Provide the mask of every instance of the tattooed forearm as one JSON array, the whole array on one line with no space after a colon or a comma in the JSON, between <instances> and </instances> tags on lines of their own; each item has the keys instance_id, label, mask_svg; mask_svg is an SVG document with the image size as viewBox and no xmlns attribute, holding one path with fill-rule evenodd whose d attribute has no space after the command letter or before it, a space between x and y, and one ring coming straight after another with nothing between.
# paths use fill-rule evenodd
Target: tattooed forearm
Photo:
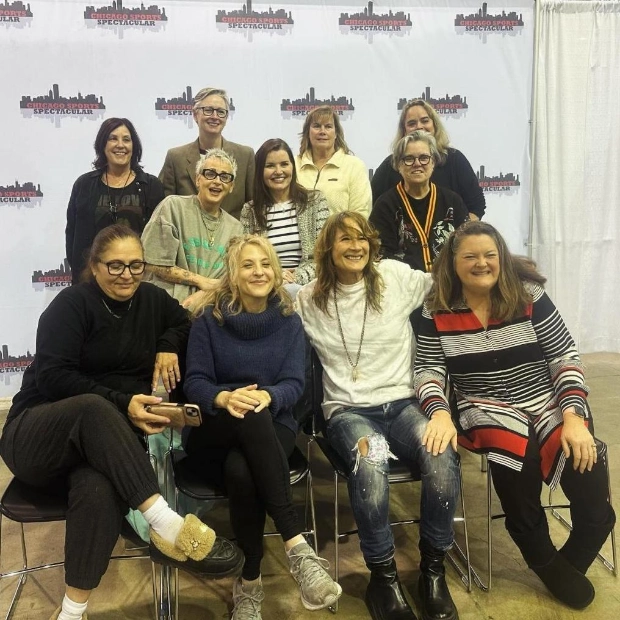
<instances>
[{"instance_id":1,"label":"tattooed forearm","mask_svg":"<svg viewBox=\"0 0 620 620\"><path fill-rule=\"evenodd\" d=\"M199 285L198 280L198 276L184 269L179 268L175 266L161 266L149 264L147 266L148 271L165 281L176 284L182 284L195 287Z\"/></svg>"}]
</instances>

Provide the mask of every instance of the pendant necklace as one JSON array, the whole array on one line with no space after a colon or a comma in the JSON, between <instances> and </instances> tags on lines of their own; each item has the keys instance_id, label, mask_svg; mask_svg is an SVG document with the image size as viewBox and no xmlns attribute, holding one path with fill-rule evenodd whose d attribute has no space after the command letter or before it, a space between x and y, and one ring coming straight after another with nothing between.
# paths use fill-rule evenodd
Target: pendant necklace
<instances>
[{"instance_id":1,"label":"pendant necklace","mask_svg":"<svg viewBox=\"0 0 620 620\"><path fill-rule=\"evenodd\" d=\"M200 211L203 223L207 231L207 238L209 246L213 247L215 239L216 234L221 224L222 219L222 215L215 219L215 225L212 227L207 224L207 222L213 223L213 220L209 218L207 214L201 208Z\"/></svg>"},{"instance_id":2,"label":"pendant necklace","mask_svg":"<svg viewBox=\"0 0 620 620\"><path fill-rule=\"evenodd\" d=\"M346 344L341 322L337 301L336 289L334 287L334 302L340 336L345 352L347 360L352 369L352 379L355 384L359 376L358 369L365 329L368 305L368 297L366 296L365 301L363 321L358 349L355 362L353 362L349 354Z\"/></svg>"},{"instance_id":3,"label":"pendant necklace","mask_svg":"<svg viewBox=\"0 0 620 620\"><path fill-rule=\"evenodd\" d=\"M118 200L116 200L112 204L112 194L110 190L112 189L108 182L108 173L106 167L105 174L105 184L108 188L108 200L109 210L114 220L115 224L117 220L118 207L122 205L121 204L125 191L132 173L132 169L130 168L127 176L121 190Z\"/></svg>"},{"instance_id":4,"label":"pendant necklace","mask_svg":"<svg viewBox=\"0 0 620 620\"><path fill-rule=\"evenodd\" d=\"M112 311L106 302L102 297L101 300L106 309L113 317L117 319L121 319L122 317L128 313L131 308L133 301L133 297L130 301L126 311L122 314L117 314Z\"/></svg>"}]
</instances>

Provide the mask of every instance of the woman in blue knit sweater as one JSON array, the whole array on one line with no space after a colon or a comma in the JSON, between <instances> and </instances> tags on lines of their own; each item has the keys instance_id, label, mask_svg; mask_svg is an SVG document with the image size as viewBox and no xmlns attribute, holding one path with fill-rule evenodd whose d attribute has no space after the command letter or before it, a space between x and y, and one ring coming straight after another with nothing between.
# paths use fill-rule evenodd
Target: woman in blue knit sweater
<instances>
[{"instance_id":1,"label":"woman in blue knit sweater","mask_svg":"<svg viewBox=\"0 0 620 620\"><path fill-rule=\"evenodd\" d=\"M274 249L266 238L246 234L230 241L226 257L226 273L216 290L204 294L192 311L196 317L189 339L185 388L187 398L200 406L204 414L202 426L191 430L185 448L193 468L210 481L224 487L229 495L231 523L238 543L245 555L244 572L233 588L233 620L261 620L260 606L264 597L260 576L260 564L263 553L263 534L266 513L271 516L284 541L291 572L299 585L304 606L311 611L333 605L342 591L324 569L326 562L317 556L301 535L302 528L291 500L288 459L295 446L297 427L292 410L302 393L304 380L305 342L300 318L294 313L291 300L283 289L283 275Z\"/></svg>"}]
</instances>

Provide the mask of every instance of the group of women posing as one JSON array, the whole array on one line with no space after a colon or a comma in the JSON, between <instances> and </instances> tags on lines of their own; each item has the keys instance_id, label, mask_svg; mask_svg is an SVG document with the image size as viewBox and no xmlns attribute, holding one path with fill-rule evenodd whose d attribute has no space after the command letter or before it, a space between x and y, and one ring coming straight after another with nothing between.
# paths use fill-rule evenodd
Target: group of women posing
<instances>
[{"instance_id":1,"label":"group of women posing","mask_svg":"<svg viewBox=\"0 0 620 620\"><path fill-rule=\"evenodd\" d=\"M254 198L230 211L239 215L245 231L268 236L284 265L287 288L292 294L314 277L313 247L327 215L344 211L357 211L370 219L380 232L382 256L405 261L413 267L427 270L451 231L467 219L481 219L485 209L484 195L469 163L460 151L450 147L447 134L438 114L424 100L412 100L405 105L400 117L392 155L379 166L370 183L364 163L352 153L346 142L338 114L330 106L319 106L307 115L302 129L299 155L294 156L289 146L280 139L267 140L259 149L247 170L238 170L236 176L244 179L248 190L242 194ZM94 170L79 177L73 187L67 212L66 254L72 269L74 283L78 282L87 259L87 253L97 232L114 223L126 224L140 235L164 195L164 188L158 178L144 172L141 167L142 147L136 129L127 118L110 118L103 122L95 140ZM209 121L209 131L223 131L225 120L199 114L215 94L196 104L197 122ZM222 111L226 112L226 98L216 96Z\"/></svg>"},{"instance_id":2,"label":"group of women posing","mask_svg":"<svg viewBox=\"0 0 620 620\"><path fill-rule=\"evenodd\" d=\"M351 462L350 497L362 521L364 508L351 484L367 470L359 465L390 451L390 439L361 441L352 450L344 426L368 424L379 404L394 417L413 416L430 465L436 457L453 473L457 438L465 448L488 455L494 484L506 515L506 527L527 562L557 599L574 608L585 608L595 596L585 574L614 523L578 355L559 314L542 289L544 280L530 261L512 256L496 229L476 220L485 212L481 192L470 183L473 172L460 152L450 149L441 122L427 103L415 100L404 108L389 168L382 165L372 181L378 195L368 222L370 199L356 178L358 166L350 157L338 118L329 108L311 112L304 125L301 156L297 160L283 140L269 140L257 151L253 198L241 211L244 234L229 241L224 274L210 290L192 296L192 319L165 291L142 281L146 263L138 234L161 195L157 180L140 171L140 140L127 119L106 120L97 137L95 171L77 180L69 207L66 249L76 276L81 269L84 282L60 293L40 317L35 360L27 370L0 438L0 451L10 470L26 484L56 486L68 495L65 598L53 618L75 620L86 617L87 599L104 574L127 508L140 509L150 526L152 559L214 577L242 570L233 587L233 620L260 620L264 595L260 574L265 516L271 516L282 536L289 565L306 609L321 609L335 603L342 591L325 570L326 564L305 541L290 496L288 459L298 431L292 409L305 387L305 327L326 369L346 369L347 401L326 402L333 434ZM145 449L144 436L164 431L171 421L148 410L161 400L150 394L161 378L169 390L183 380L185 396L203 410L203 424L187 433L185 447L191 468L228 490L232 528L242 552L192 515L182 518L161 498ZM397 307L405 331L409 313L421 305L430 286L416 335L415 373L404 373L396 397L387 389L365 393L364 367L374 347L363 348L365 325L377 351L390 328L389 308ZM372 543L360 541L372 575L366 602L373 620L416 618L401 591L389 536L385 528L371 526ZM445 583L442 561L453 535L430 524L420 543L422 612L425 620L454 620L458 615ZM539 494L543 483L561 485L571 503L573 530L559 552L551 541ZM448 376L455 390L457 409L451 412L443 394ZM334 308L339 330L325 336L318 326L332 322ZM327 384L326 399L338 393L343 384ZM302 286L300 316L291 301ZM394 448L407 461L412 450ZM411 360L414 344L401 358Z\"/></svg>"}]
</instances>

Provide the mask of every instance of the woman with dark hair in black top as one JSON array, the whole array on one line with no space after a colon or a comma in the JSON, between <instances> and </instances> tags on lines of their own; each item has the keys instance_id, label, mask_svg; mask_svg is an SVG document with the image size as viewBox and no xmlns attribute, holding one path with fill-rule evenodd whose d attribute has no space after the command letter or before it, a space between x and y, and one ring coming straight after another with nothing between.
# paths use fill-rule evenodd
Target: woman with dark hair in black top
<instances>
[{"instance_id":1,"label":"woman with dark hair in black top","mask_svg":"<svg viewBox=\"0 0 620 620\"><path fill-rule=\"evenodd\" d=\"M169 426L170 419L148 412L148 407L162 400L150 394L161 377L167 389L172 389L180 379L179 356L184 351L190 327L186 311L162 289L141 281L145 266L142 248L135 231L119 224L105 229L95 237L88 262L88 281L62 291L42 314L38 326L35 359L25 372L21 390L15 397L0 439L0 455L17 479L32 486L68 491L68 508L66 518L65 561L66 596L53 619L68 620L86 617L87 600L105 572L128 508L139 509L150 526L152 560L213 576L228 574L241 565L242 556L230 542L215 537L215 533L192 514L184 519L174 512L160 495L157 480L145 450L144 436L159 433Z\"/></svg>"},{"instance_id":2,"label":"woman with dark hair in black top","mask_svg":"<svg viewBox=\"0 0 620 620\"><path fill-rule=\"evenodd\" d=\"M144 172L140 164L142 153L141 142L133 124L127 118L109 118L102 123L94 143L96 157L93 163L94 170L80 176L74 184L67 211L66 238L66 255L72 270L74 285L78 282L80 274L86 264L87 253L96 234L105 227L117 223L126 225L140 235L155 208L164 197L163 187L157 177Z\"/></svg>"}]
</instances>

